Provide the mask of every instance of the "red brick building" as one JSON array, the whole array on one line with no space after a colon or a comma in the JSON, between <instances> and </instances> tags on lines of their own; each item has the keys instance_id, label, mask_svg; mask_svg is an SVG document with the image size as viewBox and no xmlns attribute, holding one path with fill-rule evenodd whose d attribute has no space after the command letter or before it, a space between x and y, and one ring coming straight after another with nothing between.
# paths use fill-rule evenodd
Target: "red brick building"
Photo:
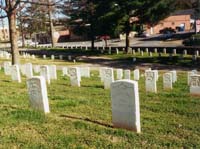
<instances>
[{"instance_id":1,"label":"red brick building","mask_svg":"<svg viewBox=\"0 0 200 149\"><path fill-rule=\"evenodd\" d=\"M190 10L181 10L174 13L168 17L161 21L156 25L152 27L147 25L147 27L146 32L151 35L154 34L158 34L160 30L164 29L165 28L170 28L168 27L175 29L180 28L180 27L186 31L191 31L189 30L193 29L194 25L194 10L192 9L188 9Z\"/></svg>"}]
</instances>

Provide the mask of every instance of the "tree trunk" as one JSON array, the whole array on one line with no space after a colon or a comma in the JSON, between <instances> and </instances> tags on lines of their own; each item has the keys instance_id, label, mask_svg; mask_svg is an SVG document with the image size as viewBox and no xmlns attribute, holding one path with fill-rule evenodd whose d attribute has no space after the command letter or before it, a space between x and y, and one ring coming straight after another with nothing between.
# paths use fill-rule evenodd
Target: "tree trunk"
<instances>
[{"instance_id":1,"label":"tree trunk","mask_svg":"<svg viewBox=\"0 0 200 149\"><path fill-rule=\"evenodd\" d=\"M55 47L56 46L56 42L54 36L54 28L52 19L51 15L52 17L51 12L49 12L49 16L50 28L51 35L52 47Z\"/></svg>"},{"instance_id":2,"label":"tree trunk","mask_svg":"<svg viewBox=\"0 0 200 149\"><path fill-rule=\"evenodd\" d=\"M125 48L126 53L128 53L128 50L130 46L129 33L131 32L126 32L126 41L125 45L126 43Z\"/></svg>"},{"instance_id":3,"label":"tree trunk","mask_svg":"<svg viewBox=\"0 0 200 149\"><path fill-rule=\"evenodd\" d=\"M35 40L35 48L37 48L37 34L35 32L35 38L34 36Z\"/></svg>"},{"instance_id":4,"label":"tree trunk","mask_svg":"<svg viewBox=\"0 0 200 149\"><path fill-rule=\"evenodd\" d=\"M105 41L105 47L108 47L108 43L106 38L104 41Z\"/></svg>"},{"instance_id":5,"label":"tree trunk","mask_svg":"<svg viewBox=\"0 0 200 149\"><path fill-rule=\"evenodd\" d=\"M130 24L129 20L127 20L125 25L126 27L125 29L126 35L125 43L126 41L125 46L125 50L127 54L128 52L128 50L130 46L129 34L131 29L130 28Z\"/></svg>"},{"instance_id":6,"label":"tree trunk","mask_svg":"<svg viewBox=\"0 0 200 149\"><path fill-rule=\"evenodd\" d=\"M55 47L56 46L56 42L54 36L54 28L52 19L52 15L51 8L53 7L50 6L51 2L50 1L52 0L48 0L49 8L48 6L49 11L48 9L49 16L50 30L51 35L51 39L52 47Z\"/></svg>"},{"instance_id":7,"label":"tree trunk","mask_svg":"<svg viewBox=\"0 0 200 149\"><path fill-rule=\"evenodd\" d=\"M21 32L22 36L22 48L26 47L25 46L25 36L23 30L23 28Z\"/></svg>"},{"instance_id":8,"label":"tree trunk","mask_svg":"<svg viewBox=\"0 0 200 149\"><path fill-rule=\"evenodd\" d=\"M93 35L91 35L91 50L95 49L94 48L94 42L95 40Z\"/></svg>"},{"instance_id":9,"label":"tree trunk","mask_svg":"<svg viewBox=\"0 0 200 149\"><path fill-rule=\"evenodd\" d=\"M90 27L91 29L90 33L91 31L90 35L91 33L91 50L95 49L94 48L94 40L95 42L94 31L93 24L92 22Z\"/></svg>"},{"instance_id":10,"label":"tree trunk","mask_svg":"<svg viewBox=\"0 0 200 149\"><path fill-rule=\"evenodd\" d=\"M16 14L17 13L13 12L8 15L9 27L9 32L10 38L11 48L12 58L12 62L13 66L15 64L19 64L19 58L18 60L19 54L18 48L17 37L16 22Z\"/></svg>"}]
</instances>

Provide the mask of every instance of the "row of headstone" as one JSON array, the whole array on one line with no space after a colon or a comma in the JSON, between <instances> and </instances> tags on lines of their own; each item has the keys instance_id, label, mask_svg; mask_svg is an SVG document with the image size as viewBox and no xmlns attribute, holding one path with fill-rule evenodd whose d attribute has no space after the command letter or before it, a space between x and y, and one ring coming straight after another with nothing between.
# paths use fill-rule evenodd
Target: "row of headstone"
<instances>
[{"instance_id":1,"label":"row of headstone","mask_svg":"<svg viewBox=\"0 0 200 149\"><path fill-rule=\"evenodd\" d=\"M158 49L156 48L153 49L153 52L149 51L149 48L145 48L144 51L140 49L141 48L137 48L137 49L136 51L133 47L132 49L131 52L134 56L136 53L136 52L140 53L141 56L144 56L144 52L147 53L148 53L148 54L151 58L153 55L153 53L158 53ZM176 49L172 49L172 52L169 52L169 58L172 59L172 57L177 55L177 51ZM196 60L199 55L199 51L197 50L195 50L192 56L192 59L195 60ZM159 57L163 56L161 55L164 54L166 55L167 53L167 49L165 48L163 48L162 52L159 52ZM188 53L186 49L184 50L183 51L183 52L180 56L182 57L187 55Z\"/></svg>"},{"instance_id":2,"label":"row of headstone","mask_svg":"<svg viewBox=\"0 0 200 149\"><path fill-rule=\"evenodd\" d=\"M63 67L62 70L62 76L69 76L70 78L70 80L71 86L75 86L79 87L81 86L80 81L81 81L81 77L85 77L90 78L90 68L88 67L79 67L81 68L77 67Z\"/></svg>"},{"instance_id":3,"label":"row of headstone","mask_svg":"<svg viewBox=\"0 0 200 149\"><path fill-rule=\"evenodd\" d=\"M157 70L146 70L145 73L145 87L147 92L150 92L157 93L157 82L159 77L158 72ZM174 70L163 74L163 88L166 90L173 89L173 82L174 84L177 80L177 72Z\"/></svg>"},{"instance_id":4,"label":"row of headstone","mask_svg":"<svg viewBox=\"0 0 200 149\"><path fill-rule=\"evenodd\" d=\"M158 72L158 70L153 70L149 69L145 71L145 81L146 91L148 92L152 92L157 93L157 82L159 77ZM105 89L109 89L110 88L110 84L114 81L114 76L113 69L111 68L101 68L100 71L100 77L102 82L104 82L104 87ZM177 76L176 71L170 71L170 76L166 74L164 74L163 79L164 89L172 89L172 85L173 82L174 84L177 80ZM134 73L134 80L138 81L140 78L140 71L137 69L133 71ZM119 79L119 80L123 78L123 70L121 69L117 69L117 79ZM124 79L130 80L130 70L125 70L124 73L125 74ZM170 82L170 79L172 83L168 82L167 83L168 79ZM170 85L167 85L166 83L172 84Z\"/></svg>"},{"instance_id":5,"label":"row of headstone","mask_svg":"<svg viewBox=\"0 0 200 149\"><path fill-rule=\"evenodd\" d=\"M40 75L44 77L49 85L50 83L50 79L55 80L57 79L57 76L56 65L44 65L42 66L36 65L33 67L31 63L29 63L22 65L11 65L11 62L4 62L4 71L5 75L11 75L12 80L15 81L21 82L21 78L20 71L21 70L22 75L24 75L28 78L32 78L33 76L33 71L34 69L35 73L40 73Z\"/></svg>"},{"instance_id":6,"label":"row of headstone","mask_svg":"<svg viewBox=\"0 0 200 149\"><path fill-rule=\"evenodd\" d=\"M36 57L33 53L31 56L31 54L24 52L22 52L22 55L24 59L29 58L35 59ZM51 57L51 60L55 60L56 56L55 58L55 55L51 55L50 59ZM63 60L63 55L60 55L58 56L59 60ZM42 58L45 59L48 57L44 54L43 56L42 54ZM71 59L69 58L68 58L69 60Z\"/></svg>"},{"instance_id":7,"label":"row of headstone","mask_svg":"<svg viewBox=\"0 0 200 149\"><path fill-rule=\"evenodd\" d=\"M35 59L36 58L34 54L30 54L26 52L22 52L22 54L21 52L22 56L24 59L29 58Z\"/></svg>"},{"instance_id":8,"label":"row of headstone","mask_svg":"<svg viewBox=\"0 0 200 149\"><path fill-rule=\"evenodd\" d=\"M117 80L119 80L123 79L124 76L124 79L129 79L130 81L131 77L131 71L129 70L124 70L124 74L123 72L123 69L118 69L116 70L117 74ZM134 80L138 81L140 78L140 73L139 69L135 69L133 72Z\"/></svg>"},{"instance_id":9,"label":"row of headstone","mask_svg":"<svg viewBox=\"0 0 200 149\"><path fill-rule=\"evenodd\" d=\"M70 55L68 55L67 58L70 62L72 60L72 56ZM64 55L63 57L63 55L60 55L58 56L59 60L63 60ZM51 60L55 60L56 57L53 55L51 55ZM43 55L43 59L46 59L46 55Z\"/></svg>"}]
</instances>

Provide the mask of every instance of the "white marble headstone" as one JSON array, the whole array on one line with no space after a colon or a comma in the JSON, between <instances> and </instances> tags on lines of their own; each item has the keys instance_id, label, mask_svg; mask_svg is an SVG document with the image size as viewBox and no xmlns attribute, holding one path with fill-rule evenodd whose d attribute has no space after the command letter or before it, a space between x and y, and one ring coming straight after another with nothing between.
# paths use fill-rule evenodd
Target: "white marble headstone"
<instances>
[{"instance_id":1,"label":"white marble headstone","mask_svg":"<svg viewBox=\"0 0 200 149\"><path fill-rule=\"evenodd\" d=\"M62 60L63 60L63 55L59 55L59 59Z\"/></svg>"},{"instance_id":2,"label":"white marble headstone","mask_svg":"<svg viewBox=\"0 0 200 149\"><path fill-rule=\"evenodd\" d=\"M140 119L140 112L139 97L138 84L136 81L126 80L118 80L120 81L113 82L111 85L111 90L112 110L112 120L114 127L127 129L139 133L141 132Z\"/></svg>"},{"instance_id":3,"label":"white marble headstone","mask_svg":"<svg viewBox=\"0 0 200 149\"><path fill-rule=\"evenodd\" d=\"M43 111L44 113L48 113L50 112L49 107L47 92L47 90L46 83L44 77L40 76L36 76L36 77L29 78L27 81L28 92L29 94L30 103L31 107L37 110Z\"/></svg>"},{"instance_id":4,"label":"white marble headstone","mask_svg":"<svg viewBox=\"0 0 200 149\"><path fill-rule=\"evenodd\" d=\"M133 71L134 75L134 79L135 81L139 81L140 77L140 73L139 69L136 69Z\"/></svg>"},{"instance_id":5,"label":"white marble headstone","mask_svg":"<svg viewBox=\"0 0 200 149\"><path fill-rule=\"evenodd\" d=\"M144 54L143 50L142 52L141 50L141 56L145 55Z\"/></svg>"},{"instance_id":6,"label":"white marble headstone","mask_svg":"<svg viewBox=\"0 0 200 149\"><path fill-rule=\"evenodd\" d=\"M190 76L190 94L195 95L200 95L200 75L194 75Z\"/></svg>"},{"instance_id":7,"label":"white marble headstone","mask_svg":"<svg viewBox=\"0 0 200 149\"><path fill-rule=\"evenodd\" d=\"M48 68L49 66L49 71L50 79L57 80L57 74L56 65L49 65Z\"/></svg>"},{"instance_id":8,"label":"white marble headstone","mask_svg":"<svg viewBox=\"0 0 200 149\"><path fill-rule=\"evenodd\" d=\"M40 67L40 76L43 76L48 84L50 84L50 78L49 67L47 65L43 65L41 66Z\"/></svg>"},{"instance_id":9,"label":"white marble headstone","mask_svg":"<svg viewBox=\"0 0 200 149\"><path fill-rule=\"evenodd\" d=\"M188 85L190 85L190 81L191 77L192 76L196 74L192 71L191 71L187 73Z\"/></svg>"},{"instance_id":10,"label":"white marble headstone","mask_svg":"<svg viewBox=\"0 0 200 149\"><path fill-rule=\"evenodd\" d=\"M154 53L157 53L158 51L158 49L156 48L154 48Z\"/></svg>"},{"instance_id":11,"label":"white marble headstone","mask_svg":"<svg viewBox=\"0 0 200 149\"><path fill-rule=\"evenodd\" d=\"M6 61L6 62L3 63L4 69L5 76L6 75L11 75L11 62Z\"/></svg>"},{"instance_id":12,"label":"white marble headstone","mask_svg":"<svg viewBox=\"0 0 200 149\"><path fill-rule=\"evenodd\" d=\"M80 74L80 69L76 67L69 67L68 69L68 73L70 77L70 80L71 86L75 86L80 87L81 86L80 83L80 77L81 79Z\"/></svg>"},{"instance_id":13,"label":"white marble headstone","mask_svg":"<svg viewBox=\"0 0 200 149\"><path fill-rule=\"evenodd\" d=\"M176 70L171 71L169 72L172 73L172 78L174 84L177 80L177 74Z\"/></svg>"},{"instance_id":14,"label":"white marble headstone","mask_svg":"<svg viewBox=\"0 0 200 149\"><path fill-rule=\"evenodd\" d=\"M90 78L90 68L88 67L80 67L80 69L81 77L85 77Z\"/></svg>"},{"instance_id":15,"label":"white marble headstone","mask_svg":"<svg viewBox=\"0 0 200 149\"><path fill-rule=\"evenodd\" d=\"M26 65L25 64L23 65L22 63L20 66L19 64L20 72L23 74L21 75L26 75L26 70L25 72Z\"/></svg>"},{"instance_id":16,"label":"white marble headstone","mask_svg":"<svg viewBox=\"0 0 200 149\"><path fill-rule=\"evenodd\" d=\"M121 80L123 77L123 69L119 69L115 70L117 71L117 80Z\"/></svg>"},{"instance_id":17,"label":"white marble headstone","mask_svg":"<svg viewBox=\"0 0 200 149\"><path fill-rule=\"evenodd\" d=\"M163 50L164 55L165 54L167 53L167 49L165 47Z\"/></svg>"},{"instance_id":18,"label":"white marble headstone","mask_svg":"<svg viewBox=\"0 0 200 149\"><path fill-rule=\"evenodd\" d=\"M103 81L104 83L105 73L104 75L106 67L101 67L99 70L99 75L102 83Z\"/></svg>"},{"instance_id":19,"label":"white marble headstone","mask_svg":"<svg viewBox=\"0 0 200 149\"><path fill-rule=\"evenodd\" d=\"M33 65L33 69L35 73L40 73L40 65Z\"/></svg>"},{"instance_id":20,"label":"white marble headstone","mask_svg":"<svg viewBox=\"0 0 200 149\"><path fill-rule=\"evenodd\" d=\"M153 70L151 71L155 72L156 76L156 81L158 81L159 77L159 75L158 70Z\"/></svg>"},{"instance_id":21,"label":"white marble headstone","mask_svg":"<svg viewBox=\"0 0 200 149\"><path fill-rule=\"evenodd\" d=\"M68 76L68 67L62 67L62 76Z\"/></svg>"},{"instance_id":22,"label":"white marble headstone","mask_svg":"<svg viewBox=\"0 0 200 149\"><path fill-rule=\"evenodd\" d=\"M145 72L145 78L146 76L145 80L145 84L146 92L150 92L157 93L157 89L156 78L156 72L149 70Z\"/></svg>"},{"instance_id":23,"label":"white marble headstone","mask_svg":"<svg viewBox=\"0 0 200 149\"><path fill-rule=\"evenodd\" d=\"M110 86L113 81L114 83L114 77L113 68L108 68L104 69L104 76L105 74L104 79L104 89L110 89Z\"/></svg>"},{"instance_id":24,"label":"white marble headstone","mask_svg":"<svg viewBox=\"0 0 200 149\"><path fill-rule=\"evenodd\" d=\"M145 52L148 53L149 51L149 49L147 48L145 48Z\"/></svg>"},{"instance_id":25,"label":"white marble headstone","mask_svg":"<svg viewBox=\"0 0 200 149\"><path fill-rule=\"evenodd\" d=\"M33 77L33 72L32 63L29 63L25 64L25 75L28 79L29 78Z\"/></svg>"},{"instance_id":26,"label":"white marble headstone","mask_svg":"<svg viewBox=\"0 0 200 149\"><path fill-rule=\"evenodd\" d=\"M72 59L71 55L68 55L68 60L71 61Z\"/></svg>"},{"instance_id":27,"label":"white marble headstone","mask_svg":"<svg viewBox=\"0 0 200 149\"><path fill-rule=\"evenodd\" d=\"M21 83L21 79L20 70L18 65L15 65L11 66L11 77L13 81L18 81L16 82Z\"/></svg>"},{"instance_id":28,"label":"white marble headstone","mask_svg":"<svg viewBox=\"0 0 200 149\"><path fill-rule=\"evenodd\" d=\"M131 71L129 70L124 70L124 79L126 79L130 80L131 78Z\"/></svg>"},{"instance_id":29,"label":"white marble headstone","mask_svg":"<svg viewBox=\"0 0 200 149\"><path fill-rule=\"evenodd\" d=\"M173 49L173 54L176 55L176 49Z\"/></svg>"},{"instance_id":30,"label":"white marble headstone","mask_svg":"<svg viewBox=\"0 0 200 149\"><path fill-rule=\"evenodd\" d=\"M183 53L185 55L187 55L187 50L184 50Z\"/></svg>"},{"instance_id":31,"label":"white marble headstone","mask_svg":"<svg viewBox=\"0 0 200 149\"><path fill-rule=\"evenodd\" d=\"M53 55L51 55L51 60L54 60L55 58L55 56Z\"/></svg>"},{"instance_id":32,"label":"white marble headstone","mask_svg":"<svg viewBox=\"0 0 200 149\"><path fill-rule=\"evenodd\" d=\"M173 87L172 83L173 85L172 78L172 73L164 73L163 76L163 88L167 90L170 89L174 88Z\"/></svg>"},{"instance_id":33,"label":"white marble headstone","mask_svg":"<svg viewBox=\"0 0 200 149\"><path fill-rule=\"evenodd\" d=\"M195 69L191 71L195 74L198 74L198 71Z\"/></svg>"},{"instance_id":34,"label":"white marble headstone","mask_svg":"<svg viewBox=\"0 0 200 149\"><path fill-rule=\"evenodd\" d=\"M35 59L35 55L34 54L30 56L32 57L30 58Z\"/></svg>"}]
</instances>

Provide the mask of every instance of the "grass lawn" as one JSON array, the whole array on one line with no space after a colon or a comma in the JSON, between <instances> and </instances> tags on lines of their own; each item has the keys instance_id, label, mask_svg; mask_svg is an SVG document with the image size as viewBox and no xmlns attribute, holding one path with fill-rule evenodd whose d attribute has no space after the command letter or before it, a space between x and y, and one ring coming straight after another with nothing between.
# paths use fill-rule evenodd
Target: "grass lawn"
<instances>
[{"instance_id":1,"label":"grass lawn","mask_svg":"<svg viewBox=\"0 0 200 149\"><path fill-rule=\"evenodd\" d=\"M140 134L125 130L112 128L112 124L110 90L104 90L97 71L92 71L92 78L82 78L81 87L70 87L69 77L61 77L61 71L58 71L58 80L51 82L51 85L48 85L48 94L51 113L46 115L42 113L32 110L29 106L29 101L26 84L26 77L22 78L23 83L13 83L10 77L5 75L1 69L0 74L0 148L88 148L174 148L200 148L200 97L190 96L186 73L178 73L178 82L174 84L174 89L171 91L164 91L162 88L162 77L159 78L158 85L158 94L145 93L144 78L139 81L140 101L141 123L142 133Z\"/></svg>"}]
</instances>

